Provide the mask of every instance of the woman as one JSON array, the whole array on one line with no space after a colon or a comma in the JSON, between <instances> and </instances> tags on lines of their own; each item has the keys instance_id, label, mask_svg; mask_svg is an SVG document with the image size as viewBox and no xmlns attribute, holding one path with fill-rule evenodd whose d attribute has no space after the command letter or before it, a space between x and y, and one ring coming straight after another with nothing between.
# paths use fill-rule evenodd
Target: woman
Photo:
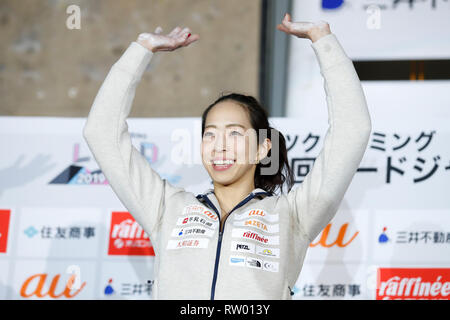
<instances>
[{"instance_id":1,"label":"woman","mask_svg":"<svg viewBox=\"0 0 450 320\"><path fill-rule=\"evenodd\" d=\"M213 181L215 187L197 196L162 179L150 166L146 158L132 146L126 119L129 115L136 87L153 54L159 51L171 51L188 45L199 39L199 34L191 35L189 28L176 28L167 35L162 35L159 26L154 33L141 34L111 69L96 97L83 132L90 149L117 196L151 238L155 251L153 299L291 299L293 287L299 275L308 245L334 216L363 156L371 130L371 122L361 84L352 64L326 22L292 22L288 13L277 29L295 36L311 40L324 80L330 125L321 151L309 173L298 187L291 190L292 180L283 136L269 126L265 112L253 97L235 94L222 97L206 109L202 119L202 161ZM286 181L290 190L287 194L274 195L275 188L281 188ZM269 157L278 167L272 173L265 162Z\"/></svg>"}]
</instances>

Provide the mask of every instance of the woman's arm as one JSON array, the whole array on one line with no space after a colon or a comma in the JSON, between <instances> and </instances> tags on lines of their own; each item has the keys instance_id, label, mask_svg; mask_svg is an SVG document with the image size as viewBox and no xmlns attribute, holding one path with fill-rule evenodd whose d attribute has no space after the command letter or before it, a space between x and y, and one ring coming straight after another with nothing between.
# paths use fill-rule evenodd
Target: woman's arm
<instances>
[{"instance_id":1,"label":"woman's arm","mask_svg":"<svg viewBox=\"0 0 450 320\"><path fill-rule=\"evenodd\" d=\"M172 45L166 46L173 48L187 45L185 32L180 34L180 27L174 36L166 36L151 35L160 38L157 47L154 43L146 42L140 37L136 42L132 42L120 59L112 66L97 95L92 106L83 131L84 137L93 155L113 190L124 205L147 233L151 234L156 231L164 203L173 194L184 189L172 186L168 181L162 179L151 167L147 160L132 144L126 120L130 113L137 86L145 70L153 55L161 47L161 42L173 41ZM146 36L147 42L150 37Z\"/></svg>"},{"instance_id":2,"label":"woman's arm","mask_svg":"<svg viewBox=\"0 0 450 320\"><path fill-rule=\"evenodd\" d=\"M312 242L334 216L352 180L363 157L371 132L371 121L364 93L359 79L352 62L345 53L335 35L330 32L323 32L320 36L313 39L311 45L316 55L324 81L324 85L328 110L328 119L329 127L325 137L322 149L315 161L311 170L300 185L289 192L287 198L300 228ZM322 32L316 31L316 35Z\"/></svg>"}]
</instances>

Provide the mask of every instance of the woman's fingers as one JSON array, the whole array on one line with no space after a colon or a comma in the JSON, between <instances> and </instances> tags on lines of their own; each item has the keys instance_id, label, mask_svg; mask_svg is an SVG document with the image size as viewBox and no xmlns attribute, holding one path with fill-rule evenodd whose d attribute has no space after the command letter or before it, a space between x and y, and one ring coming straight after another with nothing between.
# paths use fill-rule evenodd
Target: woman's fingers
<instances>
[{"instance_id":1,"label":"woman's fingers","mask_svg":"<svg viewBox=\"0 0 450 320\"><path fill-rule=\"evenodd\" d=\"M290 22L292 22L291 15L288 13L286 13L286 17L285 18Z\"/></svg>"},{"instance_id":2,"label":"woman's fingers","mask_svg":"<svg viewBox=\"0 0 450 320\"><path fill-rule=\"evenodd\" d=\"M161 26L158 26L153 33L143 33L138 37L138 41L144 46L148 48L154 52L159 51L173 51L181 47L186 46L200 38L198 34L194 35L191 34L191 29L187 27L182 28L177 25L169 34L165 35L161 34L163 30Z\"/></svg>"},{"instance_id":3,"label":"woman's fingers","mask_svg":"<svg viewBox=\"0 0 450 320\"><path fill-rule=\"evenodd\" d=\"M189 34L190 33L190 29L187 27L185 27L181 32L181 34L186 34L184 33Z\"/></svg>"},{"instance_id":4,"label":"woman's fingers","mask_svg":"<svg viewBox=\"0 0 450 320\"><path fill-rule=\"evenodd\" d=\"M176 38L178 38L183 37L185 33L190 29L186 27L185 28L177 27L175 27L177 28L173 30L176 31L172 36Z\"/></svg>"},{"instance_id":5,"label":"woman's fingers","mask_svg":"<svg viewBox=\"0 0 450 320\"><path fill-rule=\"evenodd\" d=\"M288 33L290 33L290 30L282 24L278 24L277 27L278 30Z\"/></svg>"},{"instance_id":6,"label":"woman's fingers","mask_svg":"<svg viewBox=\"0 0 450 320\"><path fill-rule=\"evenodd\" d=\"M180 31L180 32L178 36L178 39L183 43L185 43L187 41L188 37L191 32L189 28L188 29L187 27Z\"/></svg>"},{"instance_id":7,"label":"woman's fingers","mask_svg":"<svg viewBox=\"0 0 450 320\"><path fill-rule=\"evenodd\" d=\"M186 44L185 44L186 46L198 40L199 38L200 40L200 36L198 34L194 34L190 36L186 39Z\"/></svg>"},{"instance_id":8,"label":"woman's fingers","mask_svg":"<svg viewBox=\"0 0 450 320\"><path fill-rule=\"evenodd\" d=\"M290 15L287 13L286 13L284 18L282 22L282 23L287 29L291 29L290 28L292 24Z\"/></svg>"},{"instance_id":9,"label":"woman's fingers","mask_svg":"<svg viewBox=\"0 0 450 320\"><path fill-rule=\"evenodd\" d=\"M281 23L277 25L277 29L286 33L294 35L300 38L308 38L312 40L312 38L317 38L317 35L323 35L327 34L331 32L328 24L325 20L321 20L314 22L309 22L305 21L301 22L292 22L290 14L286 13Z\"/></svg>"},{"instance_id":10,"label":"woman's fingers","mask_svg":"<svg viewBox=\"0 0 450 320\"><path fill-rule=\"evenodd\" d=\"M181 28L177 26L178 27L176 27L170 32L168 36L171 37L176 36L179 32L181 29Z\"/></svg>"}]
</instances>

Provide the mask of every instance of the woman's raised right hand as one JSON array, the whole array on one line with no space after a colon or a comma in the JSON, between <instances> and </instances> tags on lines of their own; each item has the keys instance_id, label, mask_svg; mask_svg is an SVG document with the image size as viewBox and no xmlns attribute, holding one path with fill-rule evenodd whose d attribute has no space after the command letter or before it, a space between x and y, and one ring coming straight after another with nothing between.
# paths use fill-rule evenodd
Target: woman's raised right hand
<instances>
[{"instance_id":1,"label":"woman's raised right hand","mask_svg":"<svg viewBox=\"0 0 450 320\"><path fill-rule=\"evenodd\" d=\"M143 46L154 53L158 51L173 51L181 47L187 46L200 38L198 34L193 34L192 36L190 29L186 27L187 28L182 29L178 26L172 30L169 34L165 35L161 35L162 29L159 25L153 33L141 33L136 41Z\"/></svg>"}]
</instances>

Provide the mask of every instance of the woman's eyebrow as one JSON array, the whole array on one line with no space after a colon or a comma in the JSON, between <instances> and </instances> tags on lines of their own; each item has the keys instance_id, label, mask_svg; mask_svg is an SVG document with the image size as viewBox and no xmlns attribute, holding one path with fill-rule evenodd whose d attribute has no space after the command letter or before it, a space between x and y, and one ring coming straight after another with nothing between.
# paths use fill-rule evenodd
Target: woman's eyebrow
<instances>
[{"instance_id":1,"label":"woman's eyebrow","mask_svg":"<svg viewBox=\"0 0 450 320\"><path fill-rule=\"evenodd\" d=\"M241 125L243 124L235 123L230 123L232 124L227 124L226 127L232 127L237 126L242 128L245 129L245 126ZM217 126L212 124L205 126L205 129L211 127L217 128Z\"/></svg>"}]
</instances>

